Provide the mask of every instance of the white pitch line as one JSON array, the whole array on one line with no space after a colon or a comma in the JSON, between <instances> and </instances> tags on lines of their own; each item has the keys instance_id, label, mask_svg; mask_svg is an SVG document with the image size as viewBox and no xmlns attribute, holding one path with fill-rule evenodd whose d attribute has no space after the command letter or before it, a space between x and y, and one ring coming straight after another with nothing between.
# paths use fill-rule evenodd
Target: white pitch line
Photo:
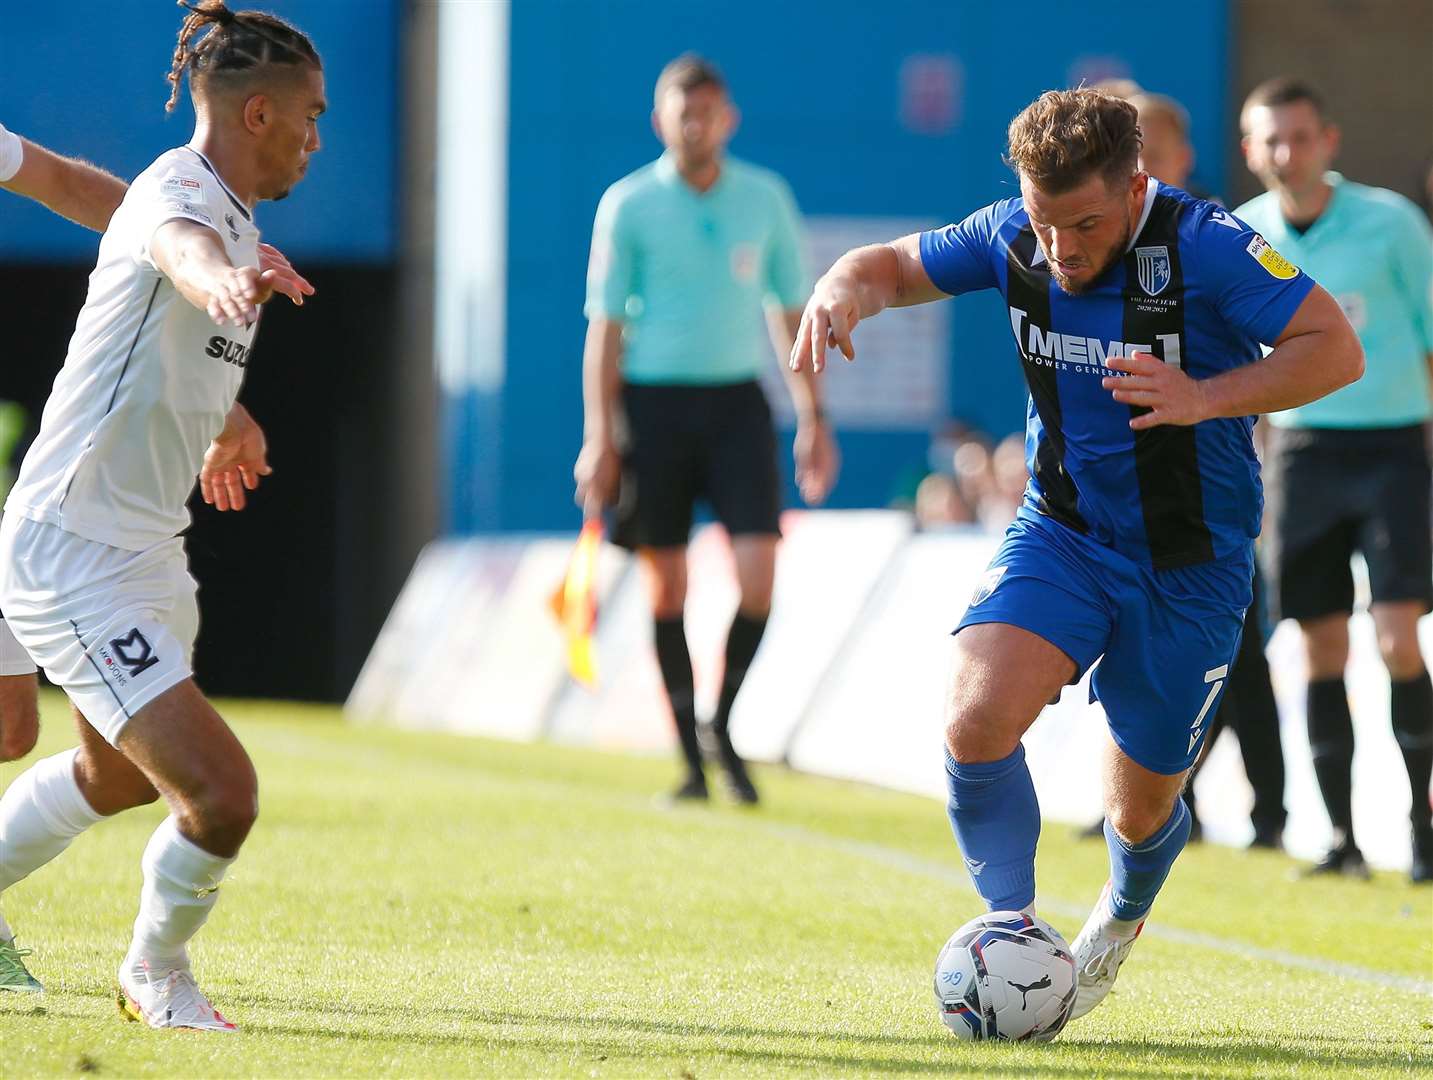
<instances>
[{"instance_id":1,"label":"white pitch line","mask_svg":"<svg viewBox=\"0 0 1433 1080\"><path fill-rule=\"evenodd\" d=\"M1149 936L1242 957L1422 995L1433 996L1433 981L1298 955L1192 931L1152 924L1143 932ZM747 815L709 815L692 813L691 819L712 827L749 827L799 843L852 855L911 874L938 880L973 893L973 887L964 871L877 844L833 838L798 826L756 820ZM271 729L265 732L268 749L297 754L313 754L314 737ZM363 750L352 746L336 747L326 741L319 752L330 763L336 753L365 765L385 768L389 760L379 751ZM1083 921L1089 908L1058 899L1038 897L1040 909L1065 917ZM567 785L551 781L525 779L511 785L530 791L535 787L549 789L565 798L570 792ZM428 767L438 773L451 773L467 782L472 776L468 767L431 762ZM615 796L608 801L634 810L651 810L651 801Z\"/></svg>"},{"instance_id":2,"label":"white pitch line","mask_svg":"<svg viewBox=\"0 0 1433 1080\"><path fill-rule=\"evenodd\" d=\"M1146 926L1144 935L1245 958L1376 985L1397 990L1433 996L1433 981L1305 956L1276 949L1271 949L1209 934L1154 923ZM754 822L761 830L796 842L852 855L908 873L938 880L973 892L973 887L963 871L877 844L829 837L799 826ZM1041 896L1038 900L1039 909L1065 917L1084 920L1089 908Z\"/></svg>"}]
</instances>

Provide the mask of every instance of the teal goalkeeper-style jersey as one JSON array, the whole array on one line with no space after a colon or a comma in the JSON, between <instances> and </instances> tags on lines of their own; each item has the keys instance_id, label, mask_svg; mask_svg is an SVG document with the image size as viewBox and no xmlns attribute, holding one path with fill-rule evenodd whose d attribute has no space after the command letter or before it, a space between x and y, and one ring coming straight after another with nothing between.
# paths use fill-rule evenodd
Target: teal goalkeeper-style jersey
<instances>
[{"instance_id":1,"label":"teal goalkeeper-style jersey","mask_svg":"<svg viewBox=\"0 0 1433 1080\"><path fill-rule=\"evenodd\" d=\"M624 321L622 379L635 384L720 385L755 379L773 359L762 316L766 304L794 310L804 305L809 287L800 249L800 218L787 184L773 172L727 157L716 184L701 194L682 179L669 153L664 156L611 185L597 207L587 283L586 317Z\"/></svg>"},{"instance_id":2,"label":"teal goalkeeper-style jersey","mask_svg":"<svg viewBox=\"0 0 1433 1080\"><path fill-rule=\"evenodd\" d=\"M1367 357L1363 378L1307 405L1270 415L1270 423L1285 428L1378 428L1416 425L1431 418L1428 353L1433 352L1433 233L1422 211L1398 193L1348 181L1335 171L1325 175L1334 190L1327 208L1302 236L1285 221L1274 193L1265 193L1242 205L1234 212L1335 297L1358 334Z\"/></svg>"}]
</instances>

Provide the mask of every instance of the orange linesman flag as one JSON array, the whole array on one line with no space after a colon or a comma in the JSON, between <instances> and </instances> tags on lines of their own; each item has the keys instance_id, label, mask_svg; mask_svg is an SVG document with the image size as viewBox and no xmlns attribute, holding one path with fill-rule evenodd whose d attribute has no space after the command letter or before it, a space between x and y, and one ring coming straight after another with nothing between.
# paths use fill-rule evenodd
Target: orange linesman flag
<instances>
[{"instance_id":1,"label":"orange linesman flag","mask_svg":"<svg viewBox=\"0 0 1433 1080\"><path fill-rule=\"evenodd\" d=\"M550 605L562 628L566 647L568 671L576 681L589 688L595 688L597 681L594 635L597 613L596 579L598 558L604 533L601 518L593 518L584 524L570 558L565 579L550 599Z\"/></svg>"}]
</instances>

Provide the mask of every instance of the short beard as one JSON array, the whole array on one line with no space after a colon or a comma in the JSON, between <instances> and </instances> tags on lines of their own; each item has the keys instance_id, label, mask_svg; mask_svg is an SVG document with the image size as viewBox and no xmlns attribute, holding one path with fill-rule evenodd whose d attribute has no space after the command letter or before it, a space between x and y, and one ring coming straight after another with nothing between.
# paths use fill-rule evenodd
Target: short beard
<instances>
[{"instance_id":1,"label":"short beard","mask_svg":"<svg viewBox=\"0 0 1433 1080\"><path fill-rule=\"evenodd\" d=\"M1132 226L1127 222L1123 235L1102 266L1090 277L1086 283L1077 285L1071 282L1060 273L1053 260L1049 261L1051 275L1060 289L1068 295L1076 296L1088 293L1114 265L1123 259L1132 239Z\"/></svg>"}]
</instances>

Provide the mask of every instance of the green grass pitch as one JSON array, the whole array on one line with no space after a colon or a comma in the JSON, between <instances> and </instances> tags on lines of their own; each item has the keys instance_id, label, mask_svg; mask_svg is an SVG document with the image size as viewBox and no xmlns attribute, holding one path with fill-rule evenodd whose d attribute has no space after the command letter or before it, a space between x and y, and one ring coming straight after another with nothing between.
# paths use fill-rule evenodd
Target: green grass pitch
<instances>
[{"instance_id":1,"label":"green grass pitch","mask_svg":"<svg viewBox=\"0 0 1433 1080\"><path fill-rule=\"evenodd\" d=\"M151 807L93 828L63 857L5 895L4 908L49 992L41 998L0 995L0 1077L89 1073L104 1076L663 1076L927 1074L976 1077L1396 1077L1433 1075L1433 891L1382 873L1372 882L1291 882L1286 857L1191 846L1176 866L1147 931L1107 1002L1048 1045L959 1044L940 1027L930 991L933 959L946 936L980 909L964 880L941 806L927 800L765 768L757 775L768 801L755 813L723 804L664 812L650 798L674 778L669 761L344 726L331 708L232 703L223 707L259 765L262 817L192 953L200 983L243 1032L236 1036L152 1032L118 1019L113 980L136 907L139 853L162 811ZM1068 826L1048 825L1038 867L1042 913L1072 937L1105 877L1104 845L1072 840ZM42 754L70 745L73 733L60 698L46 696ZM0 785L20 769L0 766Z\"/></svg>"}]
</instances>

